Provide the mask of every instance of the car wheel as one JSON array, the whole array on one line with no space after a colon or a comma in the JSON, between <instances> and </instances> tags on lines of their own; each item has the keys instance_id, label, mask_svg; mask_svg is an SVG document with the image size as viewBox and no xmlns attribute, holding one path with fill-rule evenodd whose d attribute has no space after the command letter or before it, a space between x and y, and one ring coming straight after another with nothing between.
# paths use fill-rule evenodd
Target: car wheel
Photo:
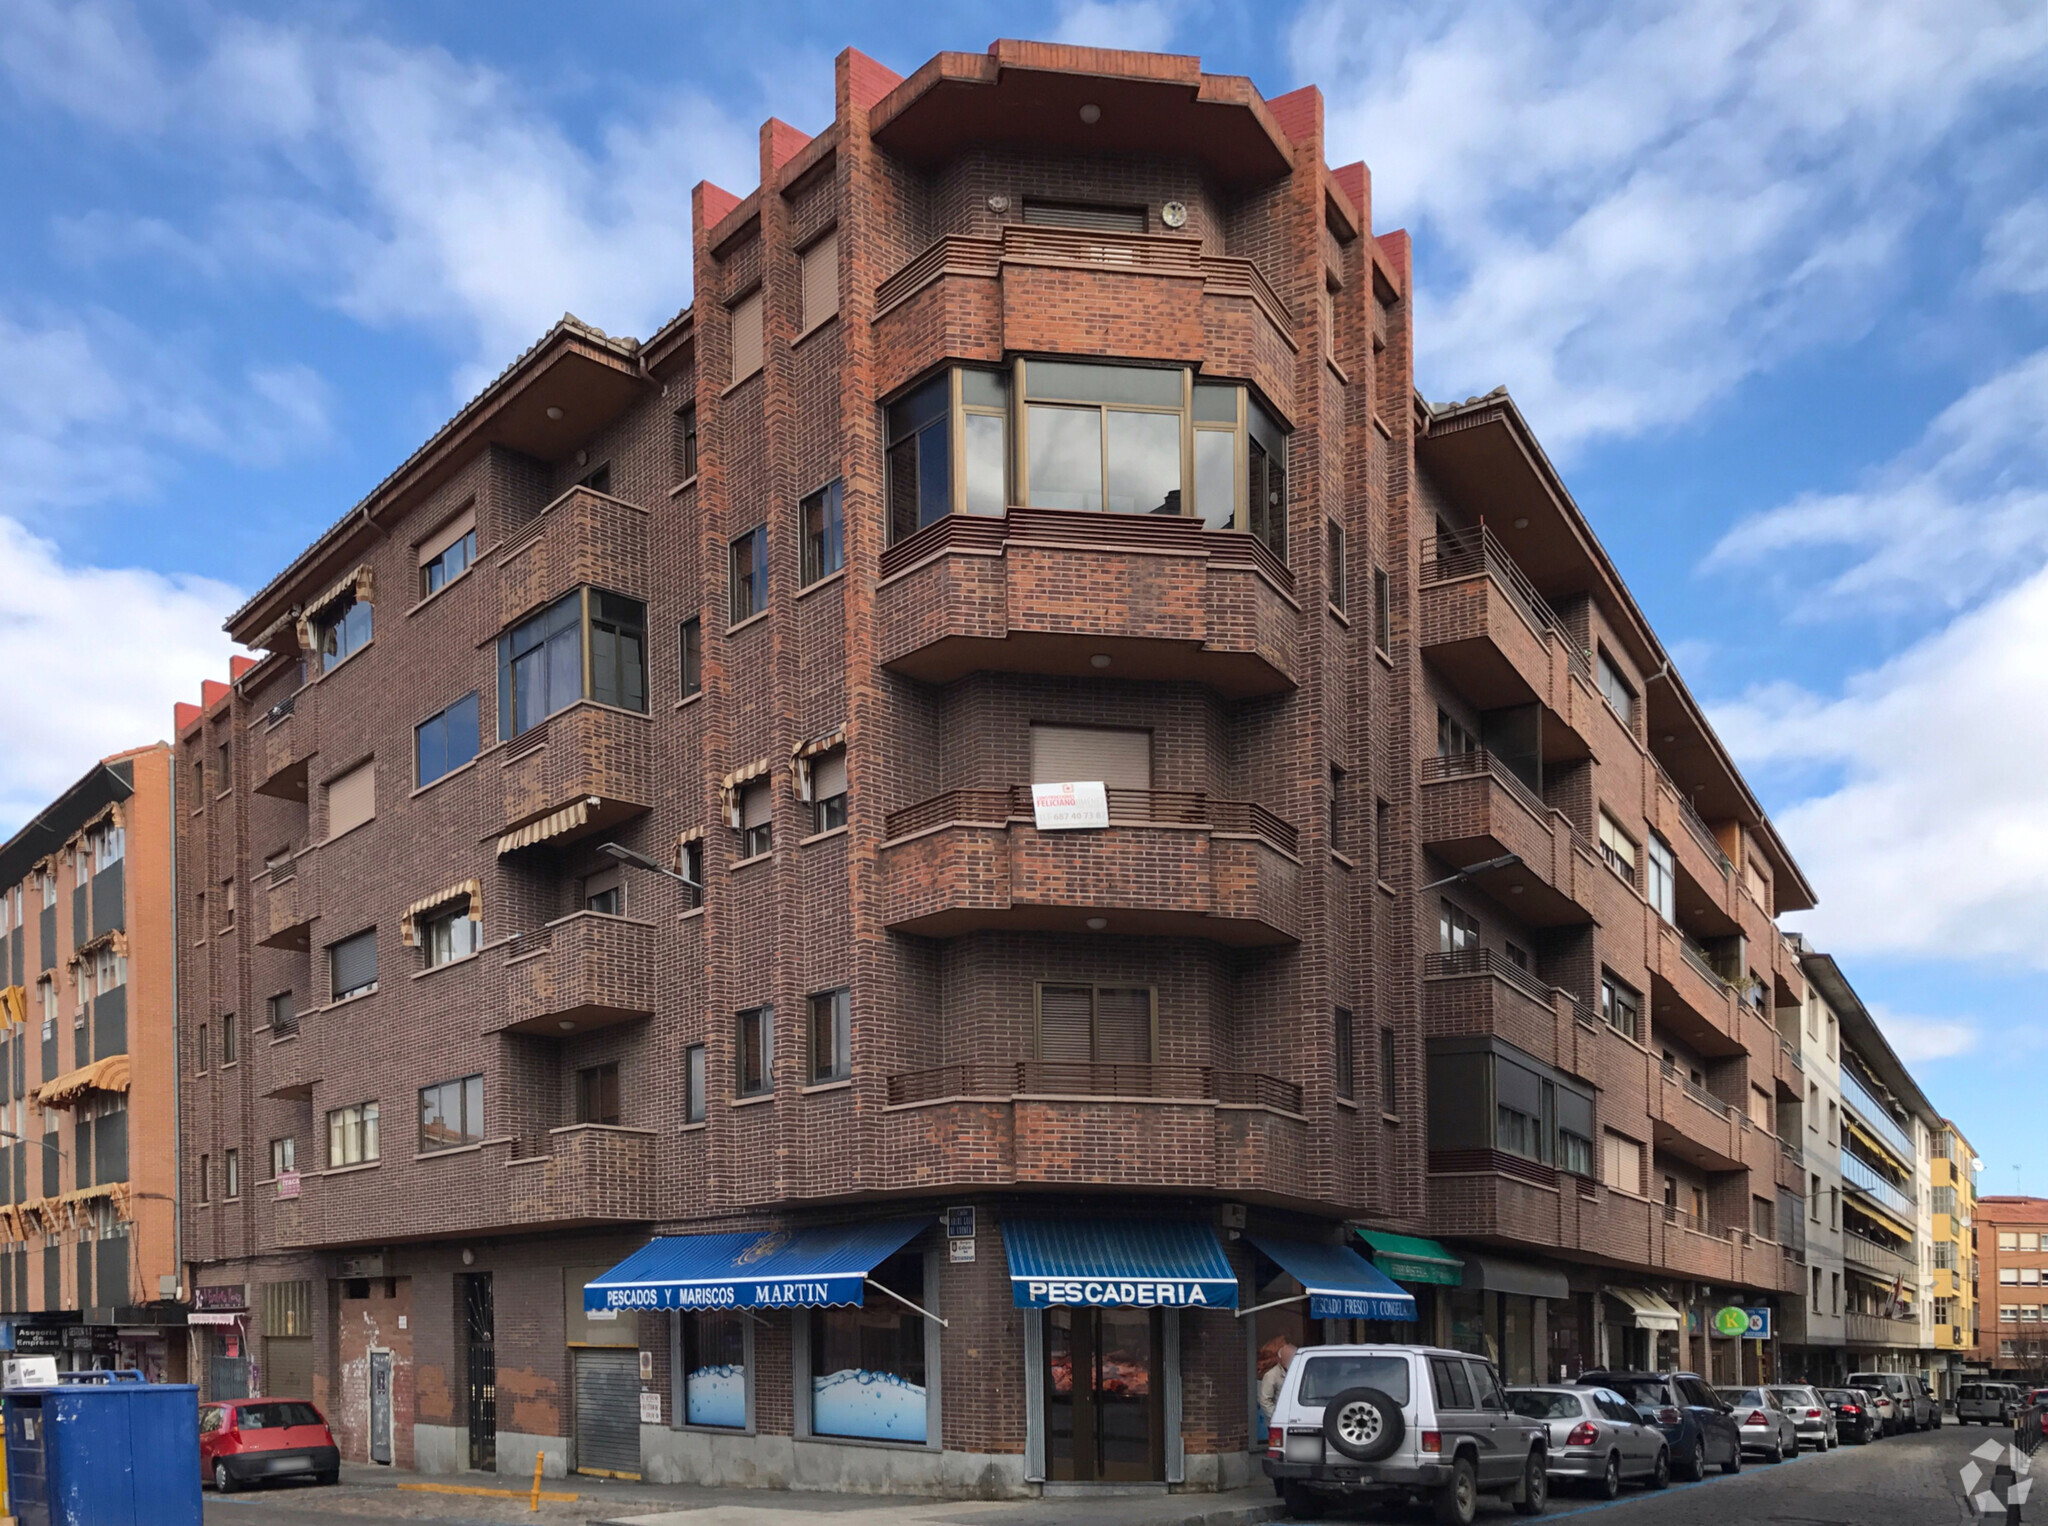
<instances>
[{"instance_id":1,"label":"car wheel","mask_svg":"<svg viewBox=\"0 0 2048 1526\"><path fill-rule=\"evenodd\" d=\"M1660 1450L1655 1466L1648 1480L1648 1487L1653 1490L1664 1490L1670 1485L1672 1473L1668 1449Z\"/></svg>"},{"instance_id":2,"label":"car wheel","mask_svg":"<svg viewBox=\"0 0 2048 1526\"><path fill-rule=\"evenodd\" d=\"M1545 1456L1532 1452L1525 1464L1524 1480L1519 1495L1514 1501L1514 1508L1517 1513L1528 1516L1541 1515L1547 1503L1548 1482Z\"/></svg>"},{"instance_id":3,"label":"car wheel","mask_svg":"<svg viewBox=\"0 0 2048 1526\"><path fill-rule=\"evenodd\" d=\"M1322 1430L1327 1441L1346 1458L1367 1462L1381 1460L1397 1449L1406 1431L1401 1406L1383 1391L1365 1385L1340 1391L1325 1405Z\"/></svg>"},{"instance_id":4,"label":"car wheel","mask_svg":"<svg viewBox=\"0 0 2048 1526\"><path fill-rule=\"evenodd\" d=\"M1706 1446L1703 1438L1695 1440L1689 1463L1686 1466L1684 1476L1690 1480L1700 1480L1706 1477L1708 1464Z\"/></svg>"},{"instance_id":5,"label":"car wheel","mask_svg":"<svg viewBox=\"0 0 2048 1526\"><path fill-rule=\"evenodd\" d=\"M1610 1454L1604 1472L1594 1487L1595 1497L1607 1500L1612 1500L1619 1496L1621 1488L1621 1473L1619 1454Z\"/></svg>"},{"instance_id":6,"label":"car wheel","mask_svg":"<svg viewBox=\"0 0 2048 1526\"><path fill-rule=\"evenodd\" d=\"M1472 1526L1477 1514L1478 1502L1478 1488L1475 1466L1469 1458L1461 1455L1454 1461L1452 1480L1438 1490L1433 1501L1434 1520L1441 1526Z\"/></svg>"},{"instance_id":7,"label":"car wheel","mask_svg":"<svg viewBox=\"0 0 2048 1526\"><path fill-rule=\"evenodd\" d=\"M1776 1465L1783 1462L1786 1454L1782 1442L1774 1444L1772 1448L1764 1453L1764 1461L1770 1465Z\"/></svg>"},{"instance_id":8,"label":"car wheel","mask_svg":"<svg viewBox=\"0 0 2048 1526\"><path fill-rule=\"evenodd\" d=\"M321 1485L330 1486L338 1485L340 1476L338 1467L334 1469L321 1471L316 1476L316 1482Z\"/></svg>"},{"instance_id":9,"label":"car wheel","mask_svg":"<svg viewBox=\"0 0 2048 1526\"><path fill-rule=\"evenodd\" d=\"M227 1468L224 1461L217 1459L214 1465L212 1474L214 1486L217 1492L224 1495L235 1491L237 1482Z\"/></svg>"},{"instance_id":10,"label":"car wheel","mask_svg":"<svg viewBox=\"0 0 2048 1526\"><path fill-rule=\"evenodd\" d=\"M1723 1475L1734 1475L1740 1473L1742 1466L1741 1446L1738 1439L1731 1447L1730 1455L1723 1465Z\"/></svg>"},{"instance_id":11,"label":"car wheel","mask_svg":"<svg viewBox=\"0 0 2048 1526\"><path fill-rule=\"evenodd\" d=\"M1290 1516L1306 1520L1320 1519L1325 1513L1328 1504L1323 1497L1301 1484L1286 1480L1282 1485L1282 1499L1284 1507Z\"/></svg>"}]
</instances>

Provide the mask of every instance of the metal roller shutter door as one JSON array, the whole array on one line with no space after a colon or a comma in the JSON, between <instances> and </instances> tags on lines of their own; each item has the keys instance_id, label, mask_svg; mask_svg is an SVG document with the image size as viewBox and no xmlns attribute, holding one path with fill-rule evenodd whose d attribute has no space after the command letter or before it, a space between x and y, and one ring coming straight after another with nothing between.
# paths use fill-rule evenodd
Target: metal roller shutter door
<instances>
[{"instance_id":1,"label":"metal roller shutter door","mask_svg":"<svg viewBox=\"0 0 2048 1526\"><path fill-rule=\"evenodd\" d=\"M575 1353L577 1471L639 1478L641 1471L638 1408L638 1349L610 1350L581 1349Z\"/></svg>"},{"instance_id":2,"label":"metal roller shutter door","mask_svg":"<svg viewBox=\"0 0 2048 1526\"><path fill-rule=\"evenodd\" d=\"M266 1359L262 1379L266 1395L312 1399L313 1394L313 1353L311 1337L272 1337L266 1339Z\"/></svg>"}]
</instances>

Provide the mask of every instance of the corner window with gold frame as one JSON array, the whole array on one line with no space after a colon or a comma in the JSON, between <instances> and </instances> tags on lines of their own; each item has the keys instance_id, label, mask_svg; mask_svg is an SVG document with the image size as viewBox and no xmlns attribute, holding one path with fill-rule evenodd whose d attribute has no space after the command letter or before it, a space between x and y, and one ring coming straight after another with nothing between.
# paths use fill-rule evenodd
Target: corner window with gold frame
<instances>
[{"instance_id":1,"label":"corner window with gold frame","mask_svg":"<svg viewBox=\"0 0 2048 1526\"><path fill-rule=\"evenodd\" d=\"M1283 559L1287 550L1286 431L1242 383L1198 380L1188 368L1150 367L1020 358L1005 372L959 367L940 373L886 409L891 540L903 540L948 513L1001 514L1011 502L1058 510L1199 517L1209 528L1254 533Z\"/></svg>"}]
</instances>

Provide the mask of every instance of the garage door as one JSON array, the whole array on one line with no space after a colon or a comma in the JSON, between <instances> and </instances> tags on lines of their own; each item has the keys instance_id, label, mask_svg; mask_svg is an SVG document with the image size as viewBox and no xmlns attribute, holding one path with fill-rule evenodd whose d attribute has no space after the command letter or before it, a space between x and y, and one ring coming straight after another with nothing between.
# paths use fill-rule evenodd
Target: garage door
<instances>
[{"instance_id":1,"label":"garage door","mask_svg":"<svg viewBox=\"0 0 2048 1526\"><path fill-rule=\"evenodd\" d=\"M576 1352L576 1451L578 1472L640 1478L638 1350L582 1350Z\"/></svg>"},{"instance_id":2,"label":"garage door","mask_svg":"<svg viewBox=\"0 0 2048 1526\"><path fill-rule=\"evenodd\" d=\"M313 1364L311 1337L269 1337L266 1342L266 1360L262 1377L266 1396L309 1398L313 1396Z\"/></svg>"}]
</instances>

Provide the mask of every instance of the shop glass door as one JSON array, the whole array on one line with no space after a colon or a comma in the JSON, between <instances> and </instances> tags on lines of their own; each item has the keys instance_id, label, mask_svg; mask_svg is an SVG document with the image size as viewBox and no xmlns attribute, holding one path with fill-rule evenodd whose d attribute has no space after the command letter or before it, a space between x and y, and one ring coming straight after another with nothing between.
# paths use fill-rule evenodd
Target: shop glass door
<instances>
[{"instance_id":1,"label":"shop glass door","mask_svg":"<svg viewBox=\"0 0 2048 1526\"><path fill-rule=\"evenodd\" d=\"M1164 1438L1161 1319L1160 1312L1120 1308L1086 1309L1057 1308L1045 1314L1047 1476L1049 1480L1139 1482L1163 1480Z\"/></svg>"}]
</instances>

